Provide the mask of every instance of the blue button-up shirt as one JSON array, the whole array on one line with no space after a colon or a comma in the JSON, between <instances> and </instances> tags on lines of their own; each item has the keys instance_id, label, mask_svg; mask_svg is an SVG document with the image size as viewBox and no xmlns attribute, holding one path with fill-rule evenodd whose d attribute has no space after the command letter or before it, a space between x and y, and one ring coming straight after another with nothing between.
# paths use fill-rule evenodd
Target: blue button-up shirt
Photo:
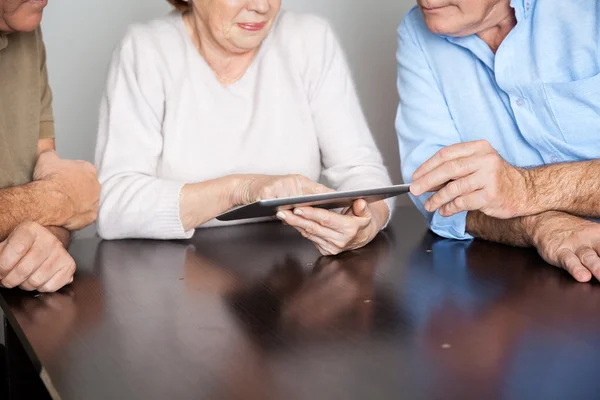
<instances>
[{"instance_id":1,"label":"blue button-up shirt","mask_svg":"<svg viewBox=\"0 0 600 400\"><path fill-rule=\"evenodd\" d=\"M398 86L400 101L396 122L404 181L409 182L416 169L443 147L457 143L485 139L512 165L526 167L552 163L600 158L600 2L596 0L512 0L511 5L515 11L518 23L494 54L486 43L475 35L455 39L429 32L420 9L414 8L407 14L398 30ZM426 212L423 205L431 193L412 199L428 220L433 231L446 238L471 239L465 231L466 212L447 218Z\"/></svg>"}]
</instances>

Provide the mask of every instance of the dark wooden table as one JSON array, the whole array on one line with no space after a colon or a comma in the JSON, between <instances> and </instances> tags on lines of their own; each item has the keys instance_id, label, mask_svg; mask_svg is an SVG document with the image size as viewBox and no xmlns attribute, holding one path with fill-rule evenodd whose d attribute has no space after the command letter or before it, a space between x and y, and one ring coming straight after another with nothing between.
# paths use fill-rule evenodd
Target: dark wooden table
<instances>
[{"instance_id":1,"label":"dark wooden table","mask_svg":"<svg viewBox=\"0 0 600 400\"><path fill-rule=\"evenodd\" d=\"M397 212L389 230L364 249L334 258L320 258L312 245L289 228L276 223L198 231L193 240L183 242L132 241L102 242L96 239L76 241L71 248L80 268L73 286L54 295L35 295L14 290L1 292L2 306L17 338L54 397L66 400L125 399L585 399L600 398L600 294L598 284L576 284L567 274L543 263L535 252L480 242L466 243L438 239L428 232L421 216L410 207Z\"/></svg>"}]
</instances>

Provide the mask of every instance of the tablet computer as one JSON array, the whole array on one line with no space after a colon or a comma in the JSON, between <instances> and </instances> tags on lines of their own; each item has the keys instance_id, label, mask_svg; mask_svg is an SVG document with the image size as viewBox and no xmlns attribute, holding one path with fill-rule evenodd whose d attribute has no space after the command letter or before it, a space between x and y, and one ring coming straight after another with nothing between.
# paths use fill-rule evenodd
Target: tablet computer
<instances>
[{"instance_id":1,"label":"tablet computer","mask_svg":"<svg viewBox=\"0 0 600 400\"><path fill-rule=\"evenodd\" d=\"M351 206L353 202L358 199L363 199L370 203L408 193L409 191L409 184L404 184L378 188L359 190L344 191L321 194L304 195L300 196L263 200L253 203L235 208L218 216L217 219L221 221L231 221L245 219L275 216L278 211L310 206L328 209L342 208Z\"/></svg>"}]
</instances>

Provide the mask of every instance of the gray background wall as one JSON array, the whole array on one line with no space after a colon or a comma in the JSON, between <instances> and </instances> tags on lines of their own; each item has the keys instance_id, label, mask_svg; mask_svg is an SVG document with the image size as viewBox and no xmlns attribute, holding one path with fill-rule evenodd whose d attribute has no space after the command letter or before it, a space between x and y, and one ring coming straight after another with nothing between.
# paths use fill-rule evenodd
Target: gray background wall
<instances>
[{"instance_id":1,"label":"gray background wall","mask_svg":"<svg viewBox=\"0 0 600 400\"><path fill-rule=\"evenodd\" d=\"M55 97L54 103L57 132L57 145L62 156L93 161L97 120L98 103L104 87L107 66L113 49L125 32L127 25L137 21L145 21L168 13L171 8L165 0L104 0L100 1L51 1L45 12L43 26L48 55L50 77ZM395 69L396 29L406 11L414 4L414 0L283 0L283 8L322 15L332 22L347 54L367 119L395 183L401 182L396 138L394 128L394 120L397 101L395 82L396 73Z\"/></svg>"}]
</instances>

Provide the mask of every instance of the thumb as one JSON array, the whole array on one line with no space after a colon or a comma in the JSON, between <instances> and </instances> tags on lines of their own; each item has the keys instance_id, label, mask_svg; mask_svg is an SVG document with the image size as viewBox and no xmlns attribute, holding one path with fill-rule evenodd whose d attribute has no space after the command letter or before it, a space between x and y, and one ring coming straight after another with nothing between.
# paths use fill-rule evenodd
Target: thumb
<instances>
[{"instance_id":1,"label":"thumb","mask_svg":"<svg viewBox=\"0 0 600 400\"><path fill-rule=\"evenodd\" d=\"M352 208L353 213L356 217L365 218L370 218L371 216L371 212L366 201L363 199L359 199L355 201L354 202Z\"/></svg>"}]
</instances>

